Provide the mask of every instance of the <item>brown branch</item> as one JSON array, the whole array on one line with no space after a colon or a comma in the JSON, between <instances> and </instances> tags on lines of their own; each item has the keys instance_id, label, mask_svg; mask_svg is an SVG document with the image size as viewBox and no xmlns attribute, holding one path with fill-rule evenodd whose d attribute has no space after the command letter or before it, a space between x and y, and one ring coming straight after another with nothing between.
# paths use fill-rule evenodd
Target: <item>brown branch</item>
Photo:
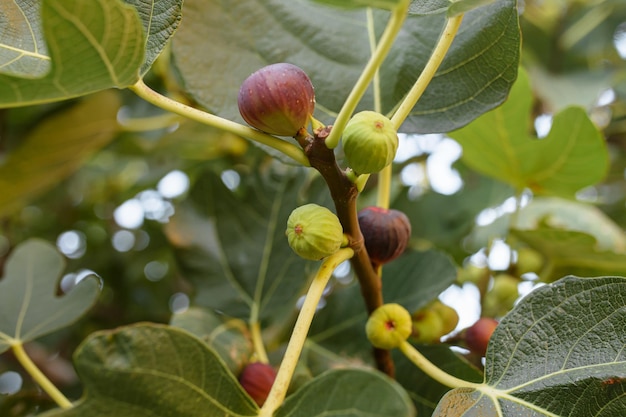
<instances>
[{"instance_id":1,"label":"brown branch","mask_svg":"<svg viewBox=\"0 0 626 417\"><path fill-rule=\"evenodd\" d=\"M333 150L326 147L325 140L331 130L331 126L315 130L314 136L310 136L305 130L301 131L297 138L309 160L312 167L319 171L327 184L337 212L338 217L349 240L349 246L355 251L350 263L359 281L362 295L367 309L368 315L383 304L382 287L381 279L373 267L364 245L364 240L358 222L356 201L359 194L355 184L351 182L337 164ZM374 349L374 356L378 369L393 377L395 373L394 365L389 351L380 349Z\"/></svg>"}]
</instances>

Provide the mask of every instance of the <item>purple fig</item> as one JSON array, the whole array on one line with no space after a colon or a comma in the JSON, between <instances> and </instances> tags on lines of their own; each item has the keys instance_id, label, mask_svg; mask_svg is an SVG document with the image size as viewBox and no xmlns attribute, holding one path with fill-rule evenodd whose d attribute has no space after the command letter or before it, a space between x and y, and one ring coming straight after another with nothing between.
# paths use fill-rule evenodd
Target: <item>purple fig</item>
<instances>
[{"instance_id":1,"label":"purple fig","mask_svg":"<svg viewBox=\"0 0 626 417\"><path fill-rule=\"evenodd\" d=\"M387 263L401 255L404 251L410 239L411 233L411 226L408 218L403 212L396 210L372 206L362 209L358 214L358 220L364 239L366 249L373 264L380 265Z\"/></svg>"},{"instance_id":2,"label":"purple fig","mask_svg":"<svg viewBox=\"0 0 626 417\"><path fill-rule=\"evenodd\" d=\"M295 136L298 131L307 125L313 113L315 105L314 89L310 79L304 71L295 65L284 63L277 63L262 68L252 74L242 83L238 97L239 110L244 120L253 127L270 134L282 136Z\"/></svg>"},{"instance_id":3,"label":"purple fig","mask_svg":"<svg viewBox=\"0 0 626 417\"><path fill-rule=\"evenodd\" d=\"M258 406L262 406L266 399L276 378L276 372L272 366L268 364L260 362L252 362L247 365L240 374L239 379L240 384L249 395L257 404Z\"/></svg>"}]
</instances>

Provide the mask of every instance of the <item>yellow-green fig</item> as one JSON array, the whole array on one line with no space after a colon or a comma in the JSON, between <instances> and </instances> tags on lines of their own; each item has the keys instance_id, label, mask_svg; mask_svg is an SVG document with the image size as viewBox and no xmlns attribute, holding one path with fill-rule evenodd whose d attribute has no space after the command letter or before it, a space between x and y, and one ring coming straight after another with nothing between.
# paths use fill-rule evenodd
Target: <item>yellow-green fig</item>
<instances>
[{"instance_id":1,"label":"yellow-green fig","mask_svg":"<svg viewBox=\"0 0 626 417\"><path fill-rule=\"evenodd\" d=\"M398 147L398 136L391 120L383 115L373 111L363 111L354 115L349 121L343 133L342 142L345 157L349 167L357 174L367 174L379 172L393 161Z\"/></svg>"},{"instance_id":2,"label":"yellow-green fig","mask_svg":"<svg viewBox=\"0 0 626 417\"><path fill-rule=\"evenodd\" d=\"M344 239L343 230L342 226L336 215L327 208L311 203L299 207L292 211L288 219L286 233L290 247L300 256L306 259L315 260L319 260L333 254L339 250Z\"/></svg>"},{"instance_id":3,"label":"yellow-green fig","mask_svg":"<svg viewBox=\"0 0 626 417\"><path fill-rule=\"evenodd\" d=\"M412 323L410 314L405 308L398 304L394 303L389 303L383 305L375 310L370 316L366 324L366 334L373 346L382 349L391 349L399 347L411 334L412 330Z\"/></svg>"}]
</instances>

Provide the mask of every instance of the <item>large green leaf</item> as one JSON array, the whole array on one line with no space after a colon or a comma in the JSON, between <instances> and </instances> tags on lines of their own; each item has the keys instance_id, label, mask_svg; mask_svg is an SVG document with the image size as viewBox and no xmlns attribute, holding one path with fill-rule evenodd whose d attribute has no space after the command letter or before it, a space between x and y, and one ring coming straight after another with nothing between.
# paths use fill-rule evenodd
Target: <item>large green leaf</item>
<instances>
[{"instance_id":1,"label":"large green leaf","mask_svg":"<svg viewBox=\"0 0 626 417\"><path fill-rule=\"evenodd\" d=\"M54 115L38 124L15 151L11 152L0 168L0 215L6 215L22 207L30 200L48 190L70 175L93 153L109 143L119 131L116 116L120 106L120 100L117 94L111 91L104 91L86 99L68 110Z\"/></svg>"},{"instance_id":2,"label":"large green leaf","mask_svg":"<svg viewBox=\"0 0 626 417\"><path fill-rule=\"evenodd\" d=\"M58 280L64 268L64 258L53 246L43 241L34 239L25 242L15 248L9 257L4 268L4 275L0 282L0 354L14 345L25 343L64 327L72 323L82 316L94 303L99 293L100 282L92 276L81 281L67 294L61 297L56 296Z\"/></svg>"},{"instance_id":3,"label":"large green leaf","mask_svg":"<svg viewBox=\"0 0 626 417\"><path fill-rule=\"evenodd\" d=\"M406 392L398 383L379 372L365 369L341 369L329 371L312 380L287 399L284 404L276 413L276 417L294 417L298 416L317 417L331 416L352 417L412 417L416 415L415 409Z\"/></svg>"},{"instance_id":4,"label":"large green leaf","mask_svg":"<svg viewBox=\"0 0 626 417\"><path fill-rule=\"evenodd\" d=\"M218 176L212 173L203 174L191 191L190 201L178 207L176 214L167 226L166 231L171 241L178 247L177 255L183 275L192 280L196 289L195 302L199 305L219 310L230 316L244 319L279 320L283 322L286 315L294 311L296 300L306 286L317 263L304 261L289 248L285 233L287 219L292 210L306 201L320 201L317 194L306 200L307 179L302 169L290 168L276 162L240 178L242 182L235 192L229 190Z\"/></svg>"},{"instance_id":5,"label":"large green leaf","mask_svg":"<svg viewBox=\"0 0 626 417\"><path fill-rule=\"evenodd\" d=\"M145 38L142 25L136 9L117 0L44 0L41 7L42 27L51 57L51 69L43 78L32 79L0 74L0 107L10 107L27 105L65 99L112 87L125 87L136 82L139 77L139 70L144 61ZM11 18L20 17L12 13Z\"/></svg>"},{"instance_id":6,"label":"large green leaf","mask_svg":"<svg viewBox=\"0 0 626 417\"><path fill-rule=\"evenodd\" d=\"M312 0L318 3L327 4L339 7L348 8L354 8L371 7L391 10L400 3L401 0Z\"/></svg>"},{"instance_id":7,"label":"large green leaf","mask_svg":"<svg viewBox=\"0 0 626 417\"><path fill-rule=\"evenodd\" d=\"M316 117L331 124L371 55L368 33L372 29L379 37L389 17L389 12L377 10L372 12L373 20L368 20L366 10L342 10L313 3L309 1L250 0L228 3L187 0L184 6L185 19L172 43L173 59L186 88L200 104L223 117L233 120L240 120L237 104L237 94L242 81L254 71L270 63L289 62L301 67L309 74L315 87L317 104ZM513 0L503 0L468 13L465 17L458 36L440 70L403 127L404 132L445 132L461 126L503 102L516 76L520 45L517 8ZM410 14L380 73L383 112L390 112L400 102L422 71L444 26L446 11L438 2L411 8L427 15ZM374 109L372 89L366 93L359 109ZM472 83L467 82L467 73L472 73Z\"/></svg>"},{"instance_id":8,"label":"large green leaf","mask_svg":"<svg viewBox=\"0 0 626 417\"><path fill-rule=\"evenodd\" d=\"M41 3L37 1L5 1L2 5L3 16L0 20L0 74L30 78L42 77L50 70L50 59L42 31L40 16Z\"/></svg>"},{"instance_id":9,"label":"large green leaf","mask_svg":"<svg viewBox=\"0 0 626 417\"><path fill-rule=\"evenodd\" d=\"M564 416L615 417L623 415L626 405L626 350L626 279L621 277L579 278L570 276L534 291L521 301L501 322L494 332L487 351L485 369L485 382L477 387L458 388L445 395L433 415L450 417L461 416Z\"/></svg>"},{"instance_id":10,"label":"large green leaf","mask_svg":"<svg viewBox=\"0 0 626 417\"><path fill-rule=\"evenodd\" d=\"M607 274L616 274L626 276L626 256L623 252L619 253L608 250L599 249L596 239L592 236L585 233L551 228L543 226L535 230L525 230L511 229L512 236L518 238L544 255L548 263L539 274L543 281L552 281L568 273L574 273L585 276L599 276Z\"/></svg>"},{"instance_id":11,"label":"large green leaf","mask_svg":"<svg viewBox=\"0 0 626 417\"><path fill-rule=\"evenodd\" d=\"M371 360L371 346L365 335L365 326L367 315L359 286L354 284L346 288L337 288L327 299L327 305L315 315L310 332L310 341L316 345L307 347L316 350L318 354L324 354L325 349L331 357L336 354L357 356L365 360ZM455 281L456 270L448 255L432 250L423 252L408 251L404 255L390 263L383 270L383 292L385 302L392 302L400 304L410 311L414 311L425 305Z\"/></svg>"},{"instance_id":12,"label":"large green leaf","mask_svg":"<svg viewBox=\"0 0 626 417\"><path fill-rule=\"evenodd\" d=\"M571 197L583 187L594 184L603 179L607 172L609 164L608 153L604 139L584 110L578 107L568 107L554 116L552 128L547 137L541 140L531 138L527 128L531 122L532 94L528 77L524 72L520 72L518 80L512 89L509 99L500 107L482 116L469 125L449 134L463 146L463 161L477 171L510 184L518 189L529 188L535 193Z\"/></svg>"},{"instance_id":13,"label":"large green leaf","mask_svg":"<svg viewBox=\"0 0 626 417\"><path fill-rule=\"evenodd\" d=\"M247 395L216 353L200 340L182 330L167 326L154 324L139 324L110 331L93 333L75 352L74 359L77 371L85 387L85 395L73 408L45 413L45 417L81 417L85 416L96 417L178 416L193 417L219 416L230 417L253 416L258 415L258 407Z\"/></svg>"}]
</instances>

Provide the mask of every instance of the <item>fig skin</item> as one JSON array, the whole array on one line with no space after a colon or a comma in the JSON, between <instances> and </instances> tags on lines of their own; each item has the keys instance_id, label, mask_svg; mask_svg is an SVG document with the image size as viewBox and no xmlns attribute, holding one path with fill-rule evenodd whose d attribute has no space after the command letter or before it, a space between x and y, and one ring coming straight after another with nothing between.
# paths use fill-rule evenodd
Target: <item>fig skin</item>
<instances>
[{"instance_id":1,"label":"fig skin","mask_svg":"<svg viewBox=\"0 0 626 417\"><path fill-rule=\"evenodd\" d=\"M325 207L311 203L299 207L293 210L288 219L286 233L290 247L300 256L306 259L313 260L319 260L333 254L338 251L343 242L344 238L342 225L336 215L331 211Z\"/></svg>"},{"instance_id":2,"label":"fig skin","mask_svg":"<svg viewBox=\"0 0 626 417\"><path fill-rule=\"evenodd\" d=\"M467 346L471 351L480 355L485 356L490 339L498 324L498 321L492 318L486 317L482 317L471 326L465 330L465 341Z\"/></svg>"},{"instance_id":3,"label":"fig skin","mask_svg":"<svg viewBox=\"0 0 626 417\"><path fill-rule=\"evenodd\" d=\"M390 119L374 111L363 111L354 115L349 121L343 133L342 144L345 156L349 167L357 174L369 174L379 172L393 161L399 144L397 133Z\"/></svg>"},{"instance_id":4,"label":"fig skin","mask_svg":"<svg viewBox=\"0 0 626 417\"><path fill-rule=\"evenodd\" d=\"M412 329L412 323L410 314L405 308L398 304L394 303L389 303L381 306L372 312L366 324L366 334L373 346L382 349L391 349L399 347L411 335Z\"/></svg>"},{"instance_id":5,"label":"fig skin","mask_svg":"<svg viewBox=\"0 0 626 417\"><path fill-rule=\"evenodd\" d=\"M364 239L365 246L371 260L374 265L381 265L387 263L401 255L406 248L411 236L411 225L407 216L399 210L389 209L373 206L368 206L359 211L358 216L358 220Z\"/></svg>"},{"instance_id":6,"label":"fig skin","mask_svg":"<svg viewBox=\"0 0 626 417\"><path fill-rule=\"evenodd\" d=\"M238 105L241 116L251 126L269 134L281 136L295 136L299 130L307 125L314 111L315 105L314 88L308 76L300 67L287 63L277 63L262 68L250 75L241 85L238 96Z\"/></svg>"},{"instance_id":7,"label":"fig skin","mask_svg":"<svg viewBox=\"0 0 626 417\"><path fill-rule=\"evenodd\" d=\"M238 378L241 385L251 398L256 402L259 407L263 405L271 389L276 377L276 371L271 365L260 362L251 362L244 368Z\"/></svg>"}]
</instances>

